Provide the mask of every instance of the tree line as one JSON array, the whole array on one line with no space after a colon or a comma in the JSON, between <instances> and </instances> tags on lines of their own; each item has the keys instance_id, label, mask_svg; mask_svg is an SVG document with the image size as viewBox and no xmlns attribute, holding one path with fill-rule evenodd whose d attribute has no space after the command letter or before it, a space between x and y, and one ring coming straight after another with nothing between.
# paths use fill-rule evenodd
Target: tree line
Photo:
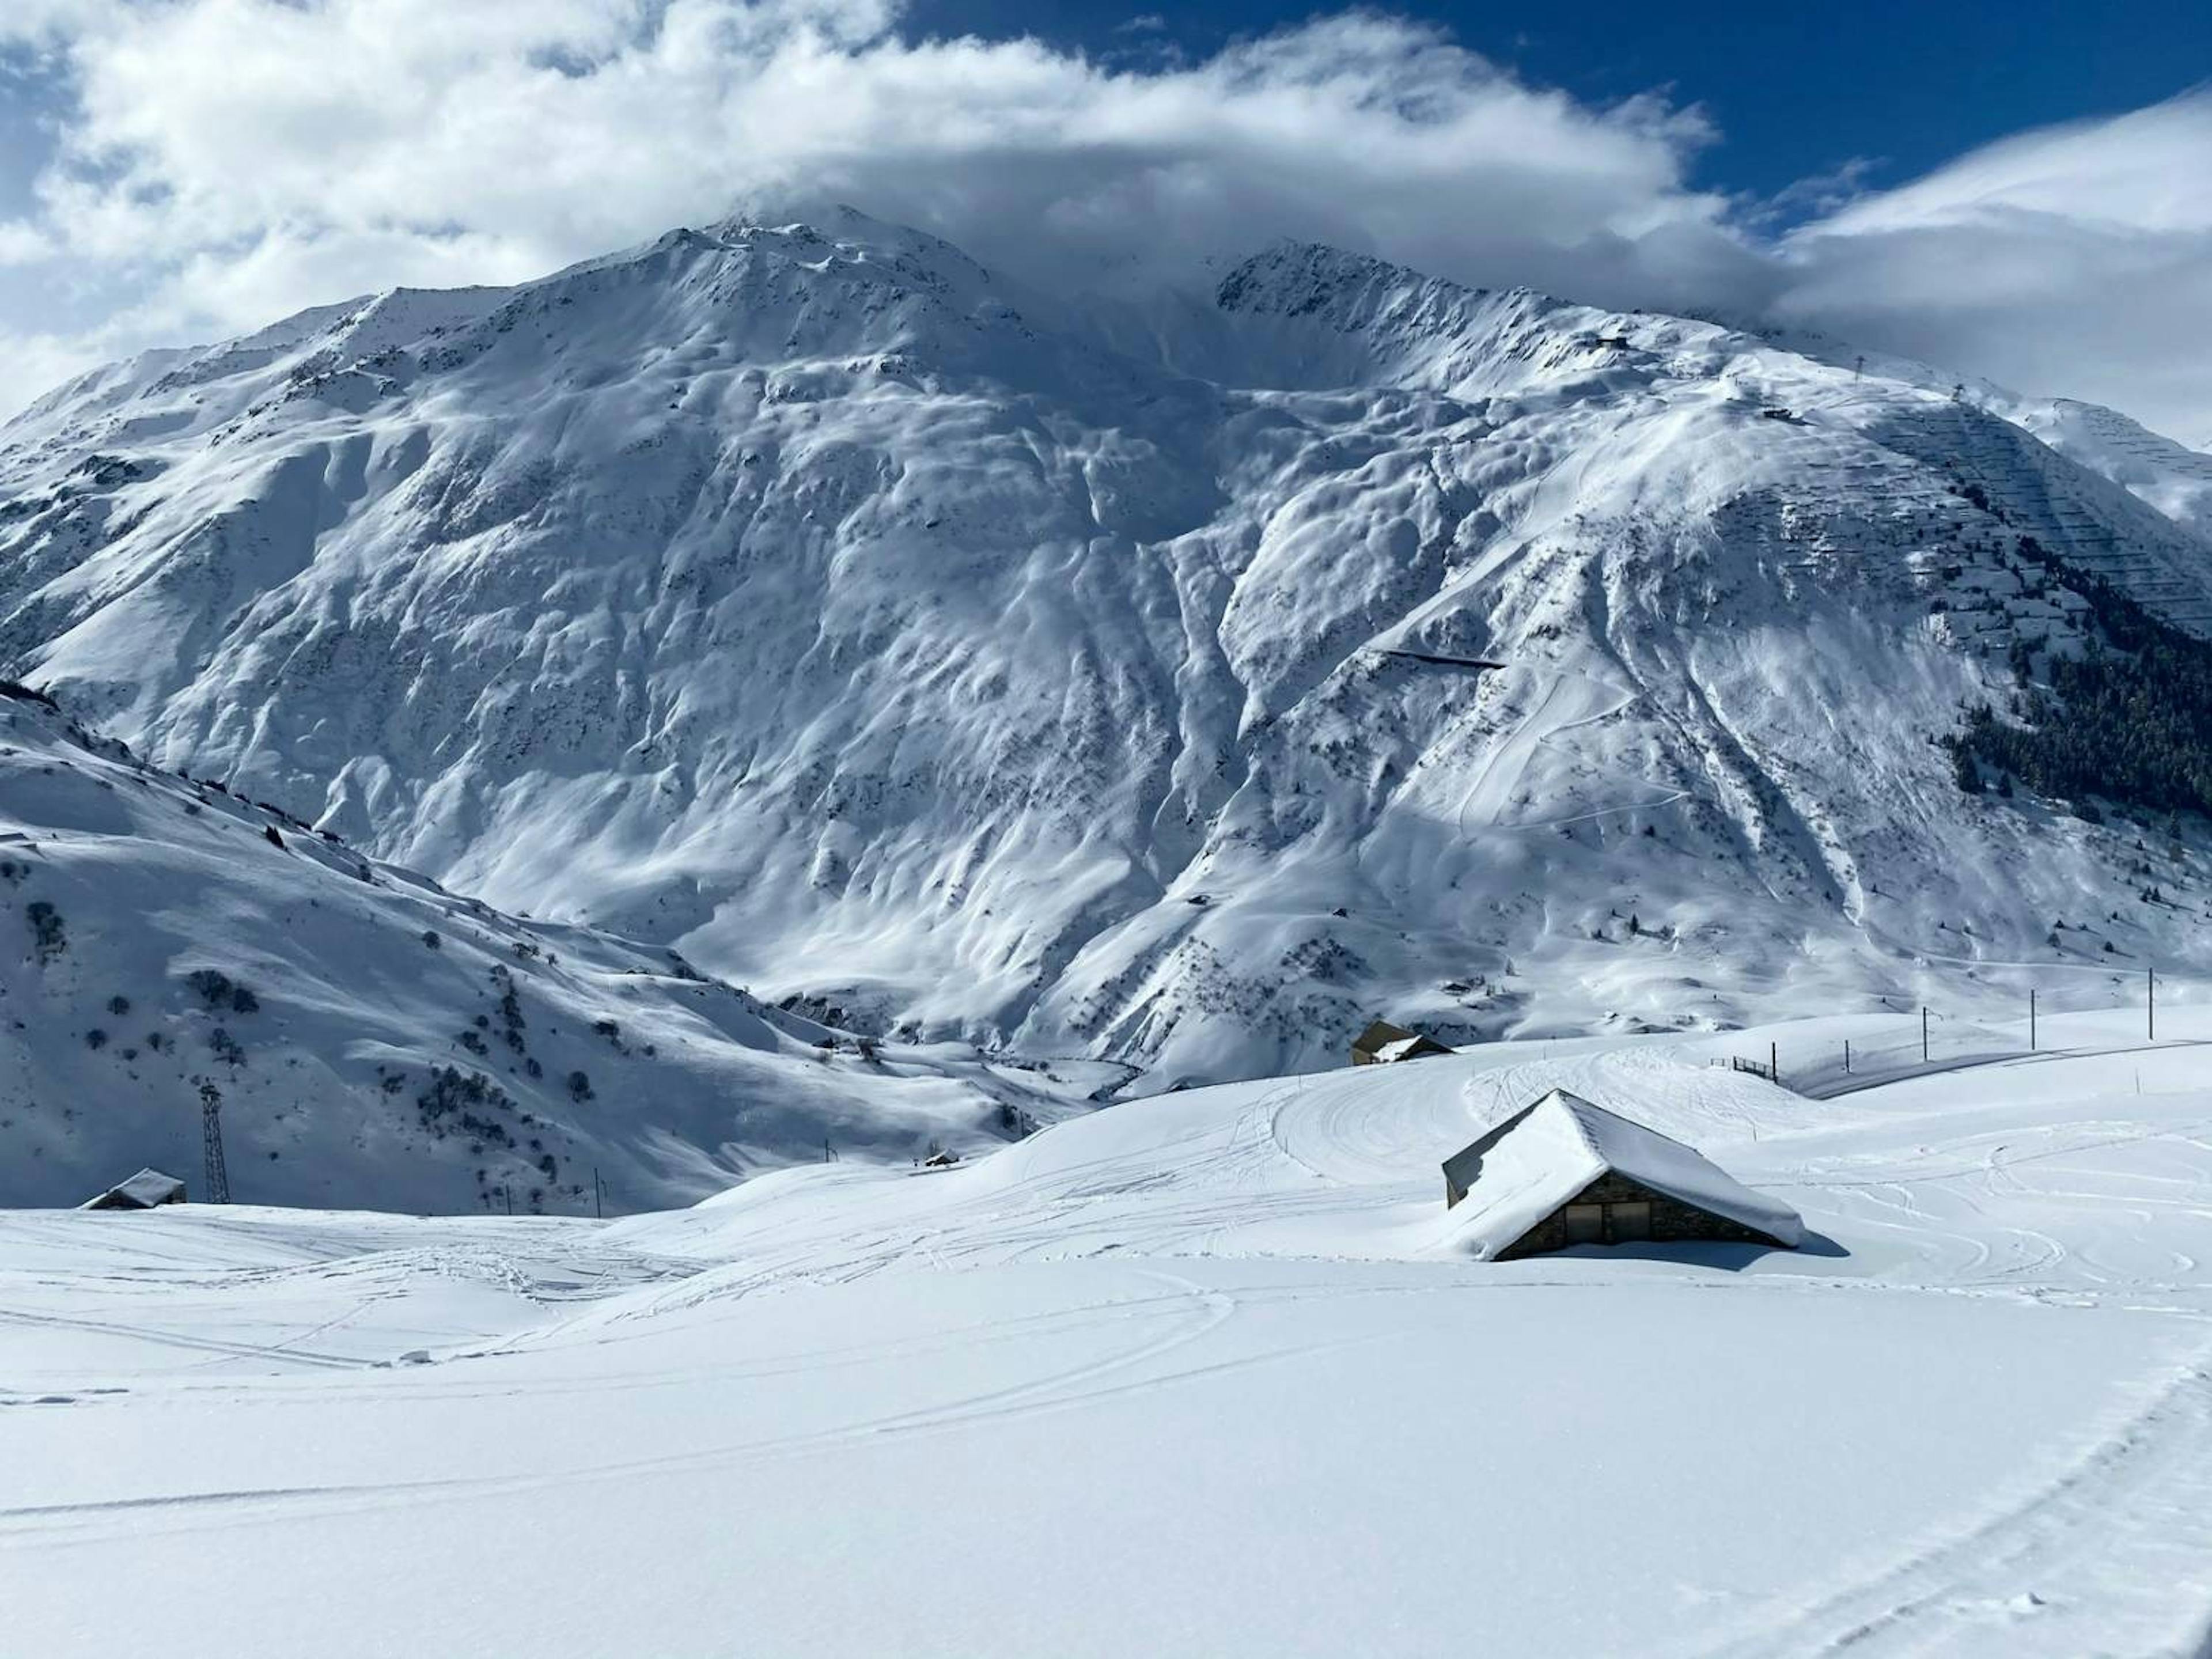
<instances>
[{"instance_id":1,"label":"tree line","mask_svg":"<svg viewBox=\"0 0 2212 1659\"><path fill-rule=\"evenodd\" d=\"M2039 794L2075 801L2083 817L2097 817L2093 796L2148 811L2212 813L2212 644L2180 630L2097 575L2068 568L2031 538L2022 538L2021 550L2087 599L2096 629L2081 655L2048 654L2042 680L2034 679L2035 654L2025 641L2014 641L2010 659L2022 687L2014 703L2017 722L2001 720L1986 702L1967 709L1964 730L1947 739L1962 788L1981 789L1980 766L1997 771L2002 787L2014 777Z\"/></svg>"}]
</instances>

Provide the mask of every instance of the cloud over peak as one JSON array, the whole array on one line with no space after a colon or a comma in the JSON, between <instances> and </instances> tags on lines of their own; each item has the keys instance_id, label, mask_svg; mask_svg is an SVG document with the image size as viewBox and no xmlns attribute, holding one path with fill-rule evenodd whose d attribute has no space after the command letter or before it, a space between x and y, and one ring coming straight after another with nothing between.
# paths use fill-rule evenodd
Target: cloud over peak
<instances>
[{"instance_id":1,"label":"cloud over peak","mask_svg":"<svg viewBox=\"0 0 2212 1659\"><path fill-rule=\"evenodd\" d=\"M1595 301L1807 321L2033 388L2106 398L2154 420L2195 408L2212 427L2212 348L2191 366L2142 359L2135 321L2072 316L2118 276L2148 316L2198 290L2205 185L2160 185L2153 159L2202 137L2203 99L2007 142L1897 191L1856 198L1777 246L1721 195L1688 182L1696 156L1720 140L1701 112L1655 94L1600 108L1525 82L1427 26L1365 10L1327 16L1194 60L1148 51L1101 60L1027 40L915 39L883 0L548 0L453 7L446 0L20 0L0 21L0 49L39 58L58 88L57 142L28 213L0 222L0 353L49 362L246 329L300 307L390 285L510 282L740 206L834 197L946 237L978 258L1054 287L1176 282L1283 236L1334 243L1484 285L1524 284ZM76 298L31 314L23 273L70 277ZM2156 395L2130 398L2120 380L2140 372ZM2005 340L2041 325L2047 337L2031 350Z\"/></svg>"},{"instance_id":2,"label":"cloud over peak","mask_svg":"<svg viewBox=\"0 0 2212 1659\"><path fill-rule=\"evenodd\" d=\"M1861 197L1787 238L1779 252L1790 278L1776 307L1781 316L2033 391L2112 404L2194 443L2212 442L2212 345L2201 320L2212 313L2212 94L2202 90L2106 120L2057 125L1994 143L1898 189Z\"/></svg>"}]
</instances>

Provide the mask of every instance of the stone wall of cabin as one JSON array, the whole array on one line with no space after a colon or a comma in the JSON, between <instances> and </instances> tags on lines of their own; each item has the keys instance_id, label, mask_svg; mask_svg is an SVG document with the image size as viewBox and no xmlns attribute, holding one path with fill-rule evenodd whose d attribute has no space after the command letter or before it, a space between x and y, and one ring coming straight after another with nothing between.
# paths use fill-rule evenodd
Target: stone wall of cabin
<instances>
[{"instance_id":1,"label":"stone wall of cabin","mask_svg":"<svg viewBox=\"0 0 2212 1659\"><path fill-rule=\"evenodd\" d=\"M1650 1242L1698 1241L1747 1243L1772 1245L1774 1241L1735 1221L1712 1214L1656 1192L1625 1176L1608 1171L1568 1200L1569 1205L1648 1200L1651 1206ZM1564 1204L1494 1259L1505 1261L1567 1249Z\"/></svg>"}]
</instances>

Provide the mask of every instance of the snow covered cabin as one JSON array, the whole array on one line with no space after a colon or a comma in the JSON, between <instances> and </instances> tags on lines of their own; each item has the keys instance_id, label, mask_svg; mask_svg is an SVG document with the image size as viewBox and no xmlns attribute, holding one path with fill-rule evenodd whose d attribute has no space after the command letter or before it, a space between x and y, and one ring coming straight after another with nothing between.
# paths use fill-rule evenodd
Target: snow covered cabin
<instances>
[{"instance_id":1,"label":"snow covered cabin","mask_svg":"<svg viewBox=\"0 0 2212 1659\"><path fill-rule=\"evenodd\" d=\"M1376 1018L1355 1040L1352 1047L1352 1063L1356 1066L1389 1063L1455 1052L1451 1048L1424 1035L1401 1028L1389 1022Z\"/></svg>"},{"instance_id":2,"label":"snow covered cabin","mask_svg":"<svg viewBox=\"0 0 2212 1659\"><path fill-rule=\"evenodd\" d=\"M1572 1245L1689 1240L1753 1243L1794 1248L1802 1242L1802 1221L1787 1205L1743 1187L1693 1149L1564 1091L1554 1090L1494 1127L1443 1164L1448 1207L1468 1206L1459 1237L1485 1260L1504 1260L1553 1251Z\"/></svg>"},{"instance_id":3,"label":"snow covered cabin","mask_svg":"<svg viewBox=\"0 0 2212 1659\"><path fill-rule=\"evenodd\" d=\"M185 1201L186 1191L184 1181L146 1167L135 1175L79 1206L82 1210L142 1210Z\"/></svg>"}]
</instances>

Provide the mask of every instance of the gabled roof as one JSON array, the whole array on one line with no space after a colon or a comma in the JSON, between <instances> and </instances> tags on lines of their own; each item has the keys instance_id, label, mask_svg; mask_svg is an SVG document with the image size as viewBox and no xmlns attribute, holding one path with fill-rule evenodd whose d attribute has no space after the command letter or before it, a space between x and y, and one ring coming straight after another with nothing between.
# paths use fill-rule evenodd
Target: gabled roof
<instances>
[{"instance_id":1,"label":"gabled roof","mask_svg":"<svg viewBox=\"0 0 2212 1659\"><path fill-rule=\"evenodd\" d=\"M1453 1053L1453 1049L1427 1036L1378 1018L1371 1023L1352 1043L1353 1052L1388 1061L1422 1055Z\"/></svg>"},{"instance_id":2,"label":"gabled roof","mask_svg":"<svg viewBox=\"0 0 2212 1659\"><path fill-rule=\"evenodd\" d=\"M151 1207L183 1199L185 1188L184 1181L149 1168L143 1168L139 1172L100 1195L82 1207L114 1207L118 1201L127 1206Z\"/></svg>"},{"instance_id":3,"label":"gabled roof","mask_svg":"<svg viewBox=\"0 0 2212 1659\"><path fill-rule=\"evenodd\" d=\"M1408 1039L1417 1035L1388 1021L1378 1018L1373 1021L1353 1042L1352 1047L1356 1052L1376 1054L1389 1044Z\"/></svg>"},{"instance_id":4,"label":"gabled roof","mask_svg":"<svg viewBox=\"0 0 2212 1659\"><path fill-rule=\"evenodd\" d=\"M1697 1151L1568 1092L1556 1089L1494 1127L1443 1164L1448 1181L1468 1194L1459 1207L1465 1214L1458 1236L1485 1258L1493 1258L1607 1171L1624 1176L1651 1190L1793 1247L1802 1240L1802 1222L1789 1206L1740 1185Z\"/></svg>"}]
</instances>

